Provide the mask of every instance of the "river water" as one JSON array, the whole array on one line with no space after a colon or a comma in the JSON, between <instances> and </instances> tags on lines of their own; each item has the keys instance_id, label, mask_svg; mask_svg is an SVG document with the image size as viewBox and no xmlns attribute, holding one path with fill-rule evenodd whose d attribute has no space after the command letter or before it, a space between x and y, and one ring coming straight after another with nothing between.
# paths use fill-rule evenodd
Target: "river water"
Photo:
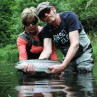
<instances>
[{"instance_id":1,"label":"river water","mask_svg":"<svg viewBox=\"0 0 97 97\"><path fill-rule=\"evenodd\" d=\"M63 77L61 79L57 78L41 78L25 77L23 76L19 73L17 71L14 67L15 64L11 63L12 64L0 63L0 97L97 97L97 78L94 78L93 74L92 73L84 74L73 74L65 73Z\"/></svg>"}]
</instances>

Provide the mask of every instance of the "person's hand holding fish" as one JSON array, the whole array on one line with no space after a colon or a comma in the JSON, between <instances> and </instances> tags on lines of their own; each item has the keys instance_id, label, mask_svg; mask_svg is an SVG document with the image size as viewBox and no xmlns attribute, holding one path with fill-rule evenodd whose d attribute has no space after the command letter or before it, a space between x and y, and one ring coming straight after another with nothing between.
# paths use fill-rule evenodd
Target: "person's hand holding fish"
<instances>
[{"instance_id":1,"label":"person's hand holding fish","mask_svg":"<svg viewBox=\"0 0 97 97\"><path fill-rule=\"evenodd\" d=\"M55 75L55 77L62 78L63 74L64 76L64 71L62 70L64 70L61 64L60 65L58 64L59 65L54 65L47 68L50 70L50 73ZM61 72L60 73L60 71L61 71Z\"/></svg>"},{"instance_id":2,"label":"person's hand holding fish","mask_svg":"<svg viewBox=\"0 0 97 97\"><path fill-rule=\"evenodd\" d=\"M35 69L33 64L29 63L28 64L25 62L21 62L23 63L18 64L20 68L21 68L23 72L26 72L34 74L35 73Z\"/></svg>"},{"instance_id":3,"label":"person's hand holding fish","mask_svg":"<svg viewBox=\"0 0 97 97\"><path fill-rule=\"evenodd\" d=\"M26 72L28 72L35 73L35 69L33 64L29 64L25 66L24 67L23 71Z\"/></svg>"},{"instance_id":4,"label":"person's hand holding fish","mask_svg":"<svg viewBox=\"0 0 97 97\"><path fill-rule=\"evenodd\" d=\"M49 69L51 74L59 73L59 72L64 70L63 66L61 64L59 65L54 65L47 68Z\"/></svg>"}]
</instances>

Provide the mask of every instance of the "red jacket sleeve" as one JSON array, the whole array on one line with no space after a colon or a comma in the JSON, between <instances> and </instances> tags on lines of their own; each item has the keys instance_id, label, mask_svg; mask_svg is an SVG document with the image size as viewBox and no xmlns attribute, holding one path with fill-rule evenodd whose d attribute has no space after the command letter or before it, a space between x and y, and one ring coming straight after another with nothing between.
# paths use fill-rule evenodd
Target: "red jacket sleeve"
<instances>
[{"instance_id":1,"label":"red jacket sleeve","mask_svg":"<svg viewBox=\"0 0 97 97\"><path fill-rule=\"evenodd\" d=\"M54 40L52 43L52 53L50 57L51 60L54 60L58 61L57 53L56 50Z\"/></svg>"},{"instance_id":2,"label":"red jacket sleeve","mask_svg":"<svg viewBox=\"0 0 97 97\"><path fill-rule=\"evenodd\" d=\"M26 46L27 42L23 39L20 37L18 37L17 40L17 45L19 53L19 61L23 60L27 60L28 58L27 57Z\"/></svg>"}]
</instances>

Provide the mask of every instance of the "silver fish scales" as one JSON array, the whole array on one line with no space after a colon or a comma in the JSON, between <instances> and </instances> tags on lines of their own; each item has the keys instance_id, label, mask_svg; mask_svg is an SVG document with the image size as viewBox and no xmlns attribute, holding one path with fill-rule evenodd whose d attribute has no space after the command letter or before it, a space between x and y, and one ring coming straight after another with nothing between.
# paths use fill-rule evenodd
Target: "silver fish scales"
<instances>
[{"instance_id":1,"label":"silver fish scales","mask_svg":"<svg viewBox=\"0 0 97 97\"><path fill-rule=\"evenodd\" d=\"M33 64L36 72L44 72L49 73L49 71L48 67L50 66L57 65L55 64L60 65L62 63L58 61L46 60L38 59L34 59L32 60L25 60L17 62L15 68L18 69L24 69L24 65L25 66L29 64Z\"/></svg>"}]
</instances>

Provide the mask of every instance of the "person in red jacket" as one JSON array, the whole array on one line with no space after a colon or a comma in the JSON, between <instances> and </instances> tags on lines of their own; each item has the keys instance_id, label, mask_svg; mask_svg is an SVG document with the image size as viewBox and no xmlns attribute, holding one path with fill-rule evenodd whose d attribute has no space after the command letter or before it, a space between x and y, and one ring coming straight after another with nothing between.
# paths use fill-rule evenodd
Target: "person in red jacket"
<instances>
[{"instance_id":1,"label":"person in red jacket","mask_svg":"<svg viewBox=\"0 0 97 97\"><path fill-rule=\"evenodd\" d=\"M26 8L22 11L21 16L21 20L24 27L24 32L23 32L18 36L17 41L17 45L19 53L19 61L23 60L34 59L38 59L40 55L43 50L43 44L42 46L43 42L43 38L41 34L42 27L38 25L38 18L36 14L36 8L32 7L28 8ZM51 54L49 59L52 60L58 60L57 54L56 51L54 42L52 42L52 54ZM30 63L27 67L26 65L23 71L24 72L33 72L33 65L31 64Z\"/></svg>"}]
</instances>

